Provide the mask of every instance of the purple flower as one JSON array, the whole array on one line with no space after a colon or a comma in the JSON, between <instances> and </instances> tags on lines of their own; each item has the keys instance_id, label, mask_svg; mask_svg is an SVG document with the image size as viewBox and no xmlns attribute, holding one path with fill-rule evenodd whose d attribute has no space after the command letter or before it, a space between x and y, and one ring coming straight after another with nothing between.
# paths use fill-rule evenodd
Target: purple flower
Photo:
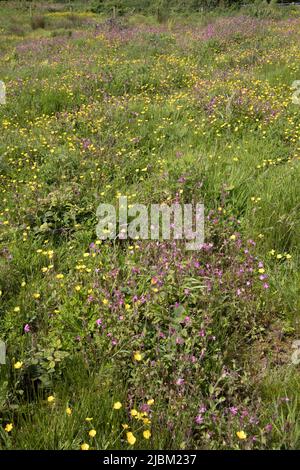
<instances>
[{"instance_id":1,"label":"purple flower","mask_svg":"<svg viewBox=\"0 0 300 470\"><path fill-rule=\"evenodd\" d=\"M233 406L229 408L230 413L235 416L238 412L238 408Z\"/></svg>"},{"instance_id":2,"label":"purple flower","mask_svg":"<svg viewBox=\"0 0 300 470\"><path fill-rule=\"evenodd\" d=\"M29 333L31 331L29 323L28 325L27 323L24 327L24 331L25 333Z\"/></svg>"},{"instance_id":3,"label":"purple flower","mask_svg":"<svg viewBox=\"0 0 300 470\"><path fill-rule=\"evenodd\" d=\"M177 378L176 385L180 385L179 386L184 384L184 379L183 378L179 378L178 380Z\"/></svg>"},{"instance_id":4,"label":"purple flower","mask_svg":"<svg viewBox=\"0 0 300 470\"><path fill-rule=\"evenodd\" d=\"M195 420L196 424L201 424L203 422L203 418L200 414L196 416Z\"/></svg>"}]
</instances>

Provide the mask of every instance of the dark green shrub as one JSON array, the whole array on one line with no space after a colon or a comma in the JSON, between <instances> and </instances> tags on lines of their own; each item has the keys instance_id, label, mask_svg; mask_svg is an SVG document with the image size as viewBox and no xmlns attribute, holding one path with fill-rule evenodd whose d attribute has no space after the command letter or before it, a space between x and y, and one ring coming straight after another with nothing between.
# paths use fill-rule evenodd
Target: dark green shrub
<instances>
[{"instance_id":1,"label":"dark green shrub","mask_svg":"<svg viewBox=\"0 0 300 470\"><path fill-rule=\"evenodd\" d=\"M31 26L33 30L40 29L44 29L46 25L45 17L41 15L36 15L31 18Z\"/></svg>"}]
</instances>

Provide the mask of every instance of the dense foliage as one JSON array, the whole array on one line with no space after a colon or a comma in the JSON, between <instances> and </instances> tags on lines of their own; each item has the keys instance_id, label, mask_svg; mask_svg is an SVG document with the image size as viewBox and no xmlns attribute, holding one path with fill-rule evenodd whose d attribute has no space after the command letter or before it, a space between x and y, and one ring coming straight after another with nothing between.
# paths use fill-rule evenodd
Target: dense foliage
<instances>
[{"instance_id":1,"label":"dense foliage","mask_svg":"<svg viewBox=\"0 0 300 470\"><path fill-rule=\"evenodd\" d=\"M6 83L7 101L0 109L0 336L7 346L6 364L0 364L0 449L137 449L241 449L299 448L299 341L300 276L299 271L300 225L299 212L300 106L293 102L292 81L300 80L299 11L296 7L281 12L274 7L219 15L216 11L190 16L175 15L165 23L158 23L155 16L129 16L115 21L79 6L73 12L61 5L42 6L32 9L8 2L2 7L0 19L0 79ZM99 241L96 235L96 211L100 202L116 204L118 196L126 194L131 203L205 202L205 244L200 251L187 252L184 243L131 240Z\"/></svg>"}]
</instances>

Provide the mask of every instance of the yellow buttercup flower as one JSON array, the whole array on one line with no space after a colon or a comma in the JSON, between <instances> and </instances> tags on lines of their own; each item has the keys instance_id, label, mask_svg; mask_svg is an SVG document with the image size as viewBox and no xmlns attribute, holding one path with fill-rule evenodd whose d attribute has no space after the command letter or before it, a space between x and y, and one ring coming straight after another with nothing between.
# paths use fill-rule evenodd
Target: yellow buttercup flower
<instances>
[{"instance_id":1,"label":"yellow buttercup flower","mask_svg":"<svg viewBox=\"0 0 300 470\"><path fill-rule=\"evenodd\" d=\"M89 436L91 437L95 437L97 432L95 431L97 430L93 429L89 431Z\"/></svg>"},{"instance_id":2,"label":"yellow buttercup flower","mask_svg":"<svg viewBox=\"0 0 300 470\"><path fill-rule=\"evenodd\" d=\"M150 406L154 404L154 399L149 399L147 402L148 405Z\"/></svg>"},{"instance_id":3,"label":"yellow buttercup flower","mask_svg":"<svg viewBox=\"0 0 300 470\"><path fill-rule=\"evenodd\" d=\"M13 424L12 423L8 423L8 425L7 423L4 429L7 433L11 432L13 428Z\"/></svg>"},{"instance_id":4,"label":"yellow buttercup flower","mask_svg":"<svg viewBox=\"0 0 300 470\"><path fill-rule=\"evenodd\" d=\"M19 369L23 366L23 362L22 361L18 361L14 364L14 367L15 369Z\"/></svg>"},{"instance_id":5,"label":"yellow buttercup flower","mask_svg":"<svg viewBox=\"0 0 300 470\"><path fill-rule=\"evenodd\" d=\"M150 430L145 430L143 433L143 437L148 440L151 436L151 434Z\"/></svg>"},{"instance_id":6,"label":"yellow buttercup flower","mask_svg":"<svg viewBox=\"0 0 300 470\"><path fill-rule=\"evenodd\" d=\"M93 420L93 418L91 417L87 417L86 416L85 421L89 422Z\"/></svg>"},{"instance_id":7,"label":"yellow buttercup flower","mask_svg":"<svg viewBox=\"0 0 300 470\"><path fill-rule=\"evenodd\" d=\"M136 441L136 439L132 432L127 432L127 441L130 445L134 445Z\"/></svg>"},{"instance_id":8,"label":"yellow buttercup flower","mask_svg":"<svg viewBox=\"0 0 300 470\"><path fill-rule=\"evenodd\" d=\"M142 359L142 356L140 352L138 351L134 353L134 360L139 361L143 360Z\"/></svg>"},{"instance_id":9,"label":"yellow buttercup flower","mask_svg":"<svg viewBox=\"0 0 300 470\"><path fill-rule=\"evenodd\" d=\"M89 444L85 443L84 442L81 446L81 450L87 451L88 449L89 451L89 446L90 448Z\"/></svg>"},{"instance_id":10,"label":"yellow buttercup flower","mask_svg":"<svg viewBox=\"0 0 300 470\"><path fill-rule=\"evenodd\" d=\"M138 415L138 413L136 409L132 409L130 412L131 416L134 417Z\"/></svg>"},{"instance_id":11,"label":"yellow buttercup flower","mask_svg":"<svg viewBox=\"0 0 300 470\"><path fill-rule=\"evenodd\" d=\"M72 413L72 409L69 407L66 408L66 413L67 415L71 415Z\"/></svg>"},{"instance_id":12,"label":"yellow buttercup flower","mask_svg":"<svg viewBox=\"0 0 300 470\"><path fill-rule=\"evenodd\" d=\"M113 406L113 407L115 410L119 410L122 406L121 402L117 401L119 402L115 402Z\"/></svg>"},{"instance_id":13,"label":"yellow buttercup flower","mask_svg":"<svg viewBox=\"0 0 300 470\"><path fill-rule=\"evenodd\" d=\"M242 440L245 440L247 438L247 434L243 431L239 431L236 433L238 438Z\"/></svg>"},{"instance_id":14,"label":"yellow buttercup flower","mask_svg":"<svg viewBox=\"0 0 300 470\"><path fill-rule=\"evenodd\" d=\"M55 401L55 397L53 395L49 395L47 399L48 403L53 403Z\"/></svg>"}]
</instances>

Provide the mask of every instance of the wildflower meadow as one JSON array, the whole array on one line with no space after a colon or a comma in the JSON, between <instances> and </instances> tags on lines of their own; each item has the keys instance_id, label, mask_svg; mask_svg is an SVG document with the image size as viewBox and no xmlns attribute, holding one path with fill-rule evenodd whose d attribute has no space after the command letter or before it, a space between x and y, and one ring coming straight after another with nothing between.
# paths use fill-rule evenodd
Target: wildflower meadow
<instances>
[{"instance_id":1,"label":"wildflower meadow","mask_svg":"<svg viewBox=\"0 0 300 470\"><path fill-rule=\"evenodd\" d=\"M198 2L154 1L0 1L0 450L271 450L300 448L300 323L300 6L263 2ZM109 238L99 236L99 205L116 207L123 196L128 207L142 211L141 226L147 217L144 207L199 204L203 209L204 238L196 249L188 249L183 237L146 237L154 222L147 219L147 235L121 236L122 231Z\"/></svg>"}]
</instances>

